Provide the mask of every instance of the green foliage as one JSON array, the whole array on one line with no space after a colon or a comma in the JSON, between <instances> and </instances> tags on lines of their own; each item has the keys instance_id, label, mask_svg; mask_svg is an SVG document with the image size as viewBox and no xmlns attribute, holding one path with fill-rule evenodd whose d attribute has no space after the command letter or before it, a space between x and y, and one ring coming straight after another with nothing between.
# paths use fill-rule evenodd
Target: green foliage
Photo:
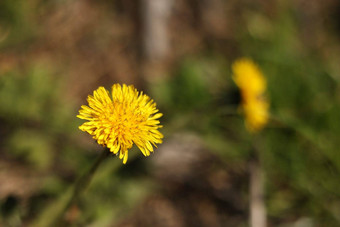
<instances>
[{"instance_id":1,"label":"green foliage","mask_svg":"<svg viewBox=\"0 0 340 227\"><path fill-rule=\"evenodd\" d=\"M204 75L203 67L199 63L199 61L191 60L186 60L179 66L177 70L174 74L172 78L160 85L159 89L164 94L160 94L160 97L166 99L167 104L179 111L183 112L205 107L208 103L211 98L208 87L208 81L209 79L205 73Z\"/></svg>"},{"instance_id":2,"label":"green foliage","mask_svg":"<svg viewBox=\"0 0 340 227\"><path fill-rule=\"evenodd\" d=\"M50 76L43 70L37 68L29 71L26 75L22 75L21 72L15 71L9 72L1 77L0 86L1 90L0 91L0 102L3 107L0 113L3 118L8 118L14 121L21 119L23 120L28 119L39 121L43 119L46 105L51 99L52 93L50 93L52 87L52 83Z\"/></svg>"},{"instance_id":3,"label":"green foliage","mask_svg":"<svg viewBox=\"0 0 340 227\"><path fill-rule=\"evenodd\" d=\"M252 156L254 147L259 148L260 157L266 172L266 199L270 224L274 226L302 219L314 226L339 226L340 200L340 153L338 149L340 145L340 110L339 87L334 75L340 75L337 67L326 61L316 50L306 46L300 32L302 24L289 3L280 2L275 16L269 18L265 13L250 9L242 9L244 22L238 22L234 53L226 53L209 47L195 56L185 57L174 66L168 78L152 81L149 85L151 95L164 115L161 119L165 140L178 132L189 131L200 137L206 153L210 152L229 168L237 172L246 171L249 160ZM0 92L1 154L4 159L15 160L41 176L40 187L32 198L28 198L26 211L12 198L1 201L0 224L18 226L27 220L34 226L48 226L71 196L73 182L86 171L101 149L88 135L84 136L77 128L81 122L76 116L79 106L71 102L76 99L63 90L64 78L54 72L53 67L49 68L35 62L27 62L24 67L2 71L0 78ZM100 167L92 183L75 205L80 211L80 215L71 223L79 225L107 226L124 217L146 196L156 190L155 179L151 178L148 159L137 160L131 155L128 165L124 166L116 160L105 161ZM257 135L250 135L245 128L243 118L237 108L241 99L231 78L230 65L234 59L230 56L248 56L258 64L268 81L268 92L271 108L271 120L267 128ZM2 0L0 4L0 49L5 50L12 49L20 53L26 50L28 41L36 35L37 6L41 1ZM69 225L68 220L62 220L63 227ZM223 44L230 45L227 40L222 40ZM239 181L248 183L247 177ZM57 1L62 5L68 1ZM130 154L139 154L138 150Z\"/></svg>"},{"instance_id":4,"label":"green foliage","mask_svg":"<svg viewBox=\"0 0 340 227\"><path fill-rule=\"evenodd\" d=\"M19 130L14 132L9 139L7 146L9 150L10 155L22 159L27 160L34 168L38 168L45 169L51 166L53 158L54 148L51 139L47 136L41 133L40 131L24 129Z\"/></svg>"},{"instance_id":5,"label":"green foliage","mask_svg":"<svg viewBox=\"0 0 340 227\"><path fill-rule=\"evenodd\" d=\"M339 204L333 202L331 207L327 205L340 196L339 191L340 184L337 179L340 173L340 162L338 149L339 143L337 137L339 130L339 118L340 114L339 110L340 104L337 98L338 90L338 84L328 73L328 65L304 45L298 34L299 25L292 11L282 10L276 20L263 19L268 27L267 36L256 36L250 33L244 33L242 49L248 56L253 56L260 64L268 80L268 87L273 116L280 121L279 125L274 126L263 133L265 150L262 155L268 174L267 179L269 206L269 214L282 219L291 215L306 216L312 218L312 222L318 225L337 226L339 220L335 212L340 209ZM254 23L254 14L249 19L248 23ZM298 213L293 214L293 210Z\"/></svg>"},{"instance_id":6,"label":"green foliage","mask_svg":"<svg viewBox=\"0 0 340 227\"><path fill-rule=\"evenodd\" d=\"M35 20L34 15L36 12L35 2L31 1L13 0L4 0L0 2L0 48L7 48L10 46L19 45L23 50L26 46L22 44L31 39L36 31L35 30Z\"/></svg>"},{"instance_id":7,"label":"green foliage","mask_svg":"<svg viewBox=\"0 0 340 227\"><path fill-rule=\"evenodd\" d=\"M24 11L22 8L24 4L23 5L23 1L17 0L5 0L0 2L0 16L2 23L7 25L16 24L20 23L23 19L23 15L22 15Z\"/></svg>"}]
</instances>

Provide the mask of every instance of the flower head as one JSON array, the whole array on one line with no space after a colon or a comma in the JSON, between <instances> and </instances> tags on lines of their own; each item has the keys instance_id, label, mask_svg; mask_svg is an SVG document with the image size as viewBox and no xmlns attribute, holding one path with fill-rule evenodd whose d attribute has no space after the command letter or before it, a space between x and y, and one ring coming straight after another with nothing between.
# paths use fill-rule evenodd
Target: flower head
<instances>
[{"instance_id":1,"label":"flower head","mask_svg":"<svg viewBox=\"0 0 340 227\"><path fill-rule=\"evenodd\" d=\"M148 96L136 90L132 85L128 86L126 85L114 84L112 87L112 97L111 99L109 93L104 87L100 87L93 92L93 96L89 95L87 99L89 106L82 105L77 117L88 121L80 125L79 129L90 134L100 144L107 147L115 154L119 154L119 158L122 159L124 164L128 161L128 150L135 144L145 156L149 156L153 150L153 146L157 147L156 144L162 143L163 136L158 130L161 126L158 119L162 116L156 107L156 103Z\"/></svg>"},{"instance_id":2,"label":"flower head","mask_svg":"<svg viewBox=\"0 0 340 227\"><path fill-rule=\"evenodd\" d=\"M268 121L269 115L268 111L269 107L269 104L265 97L266 85L266 80L258 67L254 62L249 59L242 58L238 60L233 63L232 67L233 75L233 79L240 90L242 99L242 109L244 113L246 120L246 125L247 129L251 132L256 132L262 129Z\"/></svg>"}]
</instances>

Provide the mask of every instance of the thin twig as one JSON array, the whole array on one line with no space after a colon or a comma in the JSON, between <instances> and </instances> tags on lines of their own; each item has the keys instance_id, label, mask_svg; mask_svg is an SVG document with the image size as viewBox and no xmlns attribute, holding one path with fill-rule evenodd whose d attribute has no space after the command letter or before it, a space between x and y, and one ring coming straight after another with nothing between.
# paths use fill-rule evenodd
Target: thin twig
<instances>
[{"instance_id":1,"label":"thin twig","mask_svg":"<svg viewBox=\"0 0 340 227\"><path fill-rule=\"evenodd\" d=\"M266 227L266 208L264 200L265 189L264 188L264 175L260 160L256 157L249 163L250 179L250 185L249 189L250 199L249 205L250 211L250 226L253 227Z\"/></svg>"}]
</instances>

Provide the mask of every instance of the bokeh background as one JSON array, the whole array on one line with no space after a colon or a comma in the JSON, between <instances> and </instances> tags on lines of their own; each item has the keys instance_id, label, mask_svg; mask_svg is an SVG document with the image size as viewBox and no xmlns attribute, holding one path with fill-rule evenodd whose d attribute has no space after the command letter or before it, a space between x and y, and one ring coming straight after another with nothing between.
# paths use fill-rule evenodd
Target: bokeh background
<instances>
[{"instance_id":1,"label":"bokeh background","mask_svg":"<svg viewBox=\"0 0 340 227\"><path fill-rule=\"evenodd\" d=\"M104 86L108 89L115 83L133 84L153 98L164 115L161 120L165 140L151 157L146 158L136 149L130 150L131 157L124 166L118 158L109 158L100 166L91 183L77 201L63 215L59 226L248 226L249 206L249 161L252 157L254 142L258 149L265 174L265 201L269 226L340 226L340 89L340 2L336 0L280 0L276 1L254 0L63 0L0 0L0 226L49 226L56 209L79 176L86 171L102 150L91 137L77 128L83 122L76 117L80 106L86 103L86 96L99 86ZM271 119L266 128L255 136L245 130L243 116L236 113L240 101L237 89L231 78L231 65L234 60L244 56L253 59L259 66L268 81L268 95L271 105Z\"/></svg>"}]
</instances>

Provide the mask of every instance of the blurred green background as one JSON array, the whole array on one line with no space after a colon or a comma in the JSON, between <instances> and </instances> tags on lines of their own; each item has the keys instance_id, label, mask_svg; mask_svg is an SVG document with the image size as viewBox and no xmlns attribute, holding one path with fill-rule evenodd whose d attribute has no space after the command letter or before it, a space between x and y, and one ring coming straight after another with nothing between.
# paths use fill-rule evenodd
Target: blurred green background
<instances>
[{"instance_id":1,"label":"blurred green background","mask_svg":"<svg viewBox=\"0 0 340 227\"><path fill-rule=\"evenodd\" d=\"M125 166L115 157L107 159L99 168L90 185L62 217L59 226L248 226L249 182L248 166L254 144L258 147L265 174L265 202L268 214L268 226L340 226L340 113L340 2L335 0L320 1L316 0L265 1L233 0L171 0L158 4L151 0L113 0L109 1L73 0L1 0L0 6L0 226L48 226L60 203L66 198L75 180L90 167L102 149L91 137L77 129L82 122L76 116L81 105L86 103L86 96L99 86L104 86L108 89L115 83L133 84L153 98L164 115L160 121L163 125L164 141L150 158L146 158L135 148L129 152L134 153ZM254 137L246 131L242 116L237 114L239 95L231 77L231 64L237 57L250 57L259 65L268 81L268 96L270 101L272 118L265 129Z\"/></svg>"}]
</instances>

